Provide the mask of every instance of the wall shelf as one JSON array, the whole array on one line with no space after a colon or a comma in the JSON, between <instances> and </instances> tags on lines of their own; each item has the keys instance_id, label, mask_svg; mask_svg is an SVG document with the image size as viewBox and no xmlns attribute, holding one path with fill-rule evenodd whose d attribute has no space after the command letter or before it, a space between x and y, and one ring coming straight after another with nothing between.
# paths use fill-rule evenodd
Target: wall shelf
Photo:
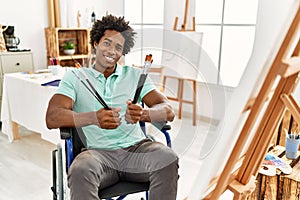
<instances>
[{"instance_id":1,"label":"wall shelf","mask_svg":"<svg viewBox=\"0 0 300 200\"><path fill-rule=\"evenodd\" d=\"M83 63L85 59L89 57L91 51L91 47L89 43L90 37L90 29L82 28L63 28L47 27L49 28L45 28L46 41L47 53L47 60L50 65L49 61L51 57L57 58L60 62L61 67L62 66L74 66L74 63L72 59L76 59L78 62ZM73 40L72 41L76 46L75 54L71 56L72 55L68 55L63 52L63 48L62 46L64 42L69 40Z\"/></svg>"}]
</instances>

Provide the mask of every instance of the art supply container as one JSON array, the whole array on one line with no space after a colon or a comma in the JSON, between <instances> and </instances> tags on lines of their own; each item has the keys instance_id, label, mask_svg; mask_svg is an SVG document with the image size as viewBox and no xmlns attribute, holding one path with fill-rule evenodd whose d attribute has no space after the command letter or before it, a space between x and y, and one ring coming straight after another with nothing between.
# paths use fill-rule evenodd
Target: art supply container
<instances>
[{"instance_id":1,"label":"art supply container","mask_svg":"<svg viewBox=\"0 0 300 200\"><path fill-rule=\"evenodd\" d=\"M296 159L297 157L298 150L299 146L300 139L299 137L292 134L289 134L289 137L286 138L286 157L290 159Z\"/></svg>"}]
</instances>

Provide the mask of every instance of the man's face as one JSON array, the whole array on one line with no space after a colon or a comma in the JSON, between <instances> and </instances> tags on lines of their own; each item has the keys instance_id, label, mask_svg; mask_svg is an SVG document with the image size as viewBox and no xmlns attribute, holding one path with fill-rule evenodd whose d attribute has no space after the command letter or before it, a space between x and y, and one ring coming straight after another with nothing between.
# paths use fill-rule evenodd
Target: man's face
<instances>
[{"instance_id":1,"label":"man's face","mask_svg":"<svg viewBox=\"0 0 300 200\"><path fill-rule=\"evenodd\" d=\"M94 46L97 48L96 53L96 66L101 68L105 70L114 69L115 65L119 59L122 55L123 50L125 41L124 37L120 34L120 32L113 30L106 30L104 33L103 37L100 39L99 44L95 43Z\"/></svg>"}]
</instances>

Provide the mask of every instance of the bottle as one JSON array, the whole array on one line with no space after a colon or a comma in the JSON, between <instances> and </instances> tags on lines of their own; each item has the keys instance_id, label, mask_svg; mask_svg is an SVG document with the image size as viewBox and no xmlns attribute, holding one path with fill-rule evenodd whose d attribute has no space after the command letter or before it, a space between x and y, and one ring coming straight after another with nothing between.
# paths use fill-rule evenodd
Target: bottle
<instances>
[{"instance_id":1,"label":"bottle","mask_svg":"<svg viewBox=\"0 0 300 200\"><path fill-rule=\"evenodd\" d=\"M96 15L94 11L93 11L91 15L91 26L93 26L93 25L96 20Z\"/></svg>"}]
</instances>

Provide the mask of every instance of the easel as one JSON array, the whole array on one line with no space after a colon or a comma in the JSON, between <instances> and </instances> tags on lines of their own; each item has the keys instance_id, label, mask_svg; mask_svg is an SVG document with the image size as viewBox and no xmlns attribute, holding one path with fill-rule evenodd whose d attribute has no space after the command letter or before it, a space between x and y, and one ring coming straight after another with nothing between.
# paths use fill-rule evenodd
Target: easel
<instances>
[{"instance_id":1,"label":"easel","mask_svg":"<svg viewBox=\"0 0 300 200\"><path fill-rule=\"evenodd\" d=\"M4 28L3 29L1 23L0 25L0 52L6 52L7 51L5 43L5 41L4 37L3 32L7 30L8 26L7 26Z\"/></svg>"},{"instance_id":2,"label":"easel","mask_svg":"<svg viewBox=\"0 0 300 200\"><path fill-rule=\"evenodd\" d=\"M300 42L299 38L300 26L300 7L299 7L294 19L273 62L269 71L256 98L245 106L246 110L250 110L248 117L242 129L239 137L221 175L217 178L216 186L212 192L207 195L204 199L217 200L225 190L230 189L234 194L234 199L239 200L246 199L249 194L254 190L255 184L254 182L259 170L261 164L267 151L274 133L280 122L284 113L285 109L289 109L298 122L300 122L300 108L292 95L298 83L300 68ZM256 131L245 155L240 155L254 126L266 102L268 103L267 107L263 114L257 127ZM242 158L241 167L235 171L236 163ZM278 84L273 88L275 81L278 76L280 77ZM274 89L274 93L268 101L268 99L272 89Z\"/></svg>"},{"instance_id":3,"label":"easel","mask_svg":"<svg viewBox=\"0 0 300 200\"><path fill-rule=\"evenodd\" d=\"M182 25L181 24L181 29L177 29L178 19L178 17L175 18L175 20L173 28L174 31L195 31L196 29L195 17L193 17L193 20L192 29L187 29L187 20L188 12L189 0L186 0L185 9L184 17L184 21Z\"/></svg>"},{"instance_id":4,"label":"easel","mask_svg":"<svg viewBox=\"0 0 300 200\"><path fill-rule=\"evenodd\" d=\"M61 27L60 12L60 7L59 0L48 0L48 13L49 27Z\"/></svg>"},{"instance_id":5,"label":"easel","mask_svg":"<svg viewBox=\"0 0 300 200\"><path fill-rule=\"evenodd\" d=\"M196 80L188 78L183 78L172 76L166 76L166 74L163 78L163 90L164 92L166 81L167 83L167 78L169 79L173 79L177 80L178 84L177 92L177 96L175 97L168 96L168 99L171 100L179 102L178 114L178 118L181 119L182 117L182 105L183 103L192 104L193 114L192 116L193 120L192 124L196 127L197 119L196 106L197 86ZM188 14L189 0L186 0L185 7L184 17L184 21L182 25L181 24L181 29L177 29L178 19L178 17L175 18L175 22L173 28L174 31L186 32L189 31L196 31L196 27L195 18L194 16L193 19L192 29L187 29L187 20ZM183 99L184 87L184 82L188 82L192 84L193 90L193 96L192 100L189 100Z\"/></svg>"}]
</instances>

